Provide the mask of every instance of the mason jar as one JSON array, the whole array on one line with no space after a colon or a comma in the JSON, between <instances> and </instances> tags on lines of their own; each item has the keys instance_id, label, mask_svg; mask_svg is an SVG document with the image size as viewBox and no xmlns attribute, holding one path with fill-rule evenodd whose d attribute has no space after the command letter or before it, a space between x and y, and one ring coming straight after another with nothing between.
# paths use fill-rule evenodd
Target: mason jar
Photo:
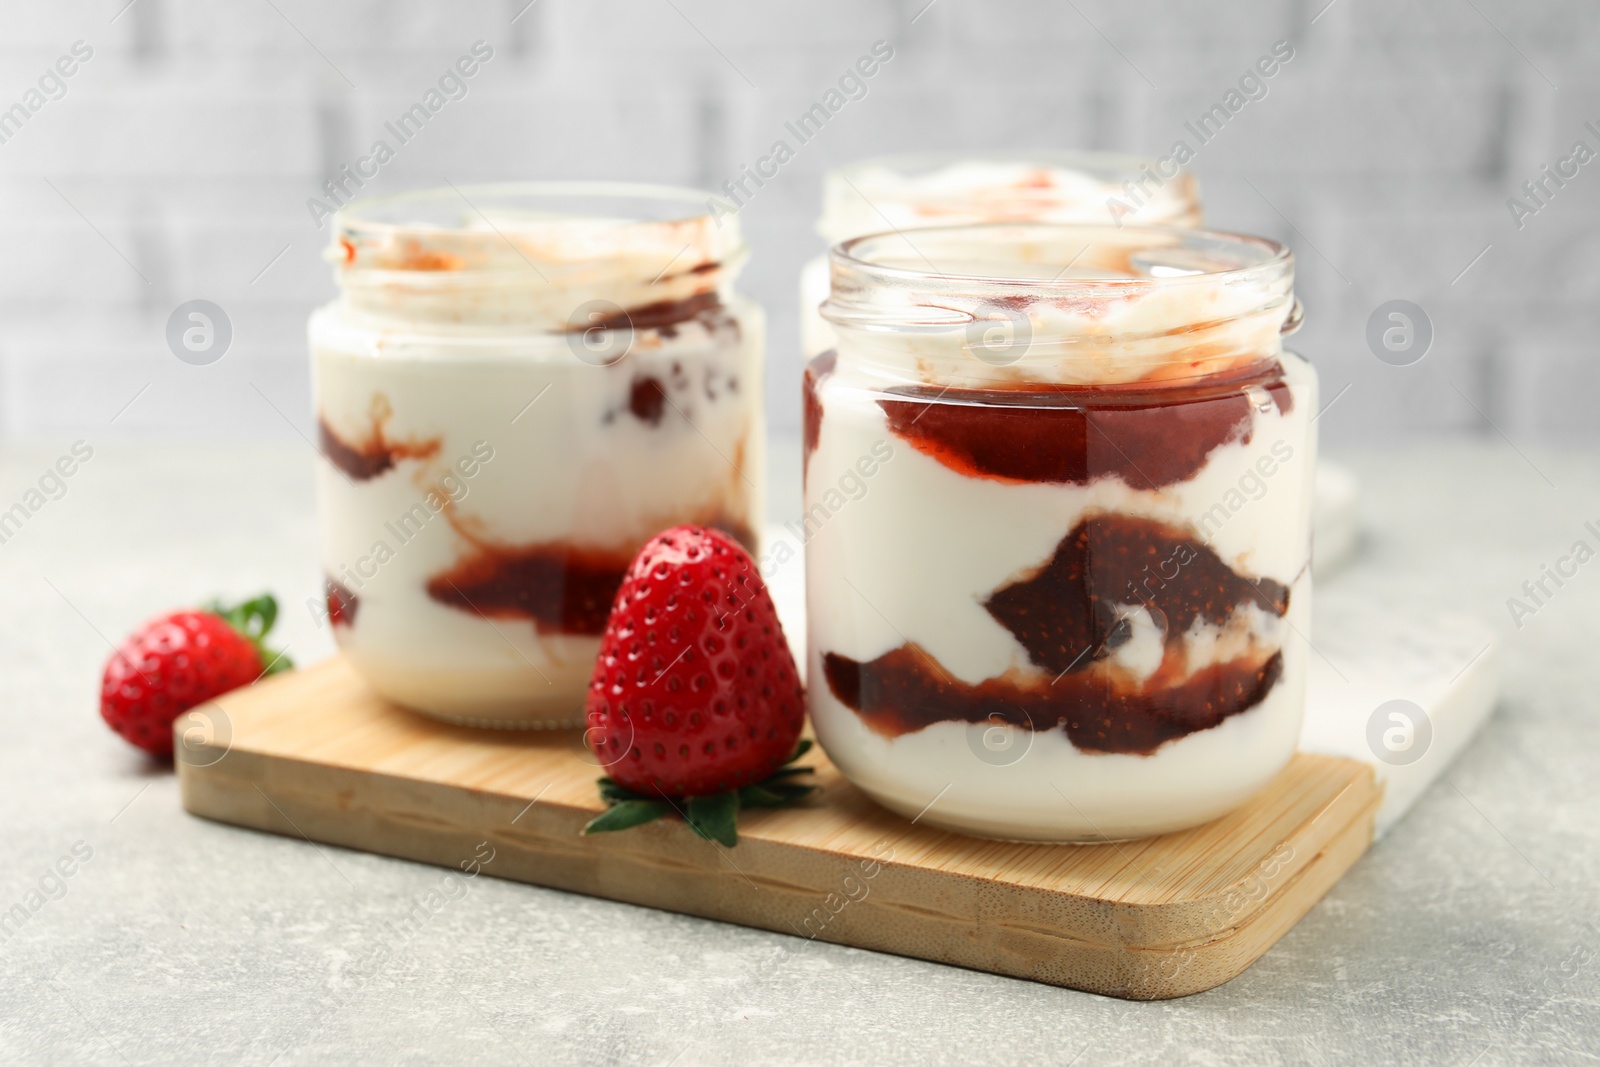
<instances>
[{"instance_id":1,"label":"mason jar","mask_svg":"<svg viewBox=\"0 0 1600 1067\"><path fill-rule=\"evenodd\" d=\"M824 176L822 212L816 228L829 247L858 236L892 229L901 231L932 226L994 222L1042 222L1198 226L1202 218L1197 182L1174 156L1160 158L1097 152L1045 152L1024 154L923 153L872 158L830 171ZM828 296L828 261L825 253L809 261L802 270L800 326L803 356L808 359L834 346L834 333L817 308Z\"/></svg>"},{"instance_id":2,"label":"mason jar","mask_svg":"<svg viewBox=\"0 0 1600 1067\"><path fill-rule=\"evenodd\" d=\"M410 708L451 721L488 726L576 725L611 602L634 552L663 527L690 522L722 528L753 549L763 508L763 314L732 288L747 255L735 220L707 217L705 193L637 185L558 183L446 188L359 202L336 216L331 254L341 295L312 316L309 330L320 453L318 484L326 611L341 652L378 693Z\"/></svg>"},{"instance_id":3,"label":"mason jar","mask_svg":"<svg viewBox=\"0 0 1600 1067\"><path fill-rule=\"evenodd\" d=\"M819 741L846 777L887 808L938 827L995 838L1041 841L1117 840L1201 824L1239 805L1287 765L1300 732L1307 675L1316 373L1280 341L1299 323L1290 252L1264 239L1177 228L996 224L885 233L845 241L830 254L832 294L822 310L839 335L837 348L809 363L805 378L805 471L809 708Z\"/></svg>"}]
</instances>

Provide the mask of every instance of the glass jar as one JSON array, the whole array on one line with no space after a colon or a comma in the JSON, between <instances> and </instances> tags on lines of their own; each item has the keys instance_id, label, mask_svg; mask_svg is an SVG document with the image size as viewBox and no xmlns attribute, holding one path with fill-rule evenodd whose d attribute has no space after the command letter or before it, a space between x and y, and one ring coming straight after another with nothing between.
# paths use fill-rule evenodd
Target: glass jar
<instances>
[{"instance_id":1,"label":"glass jar","mask_svg":"<svg viewBox=\"0 0 1600 1067\"><path fill-rule=\"evenodd\" d=\"M554 183L445 188L357 203L337 216L331 251L342 294L310 319L314 396L320 434L318 488L328 612L340 650L380 694L413 709L461 723L495 726L576 725L609 607L625 569L645 540L669 525L690 522L722 528L752 548L764 505L763 314L731 287L747 256L734 219L714 224L702 193L635 185Z\"/></svg>"},{"instance_id":2,"label":"glass jar","mask_svg":"<svg viewBox=\"0 0 1600 1067\"><path fill-rule=\"evenodd\" d=\"M885 231L988 222L1035 222L1198 226L1202 218L1197 182L1175 159L1092 152L981 155L939 154L895 155L869 159L828 172L824 177L823 209L816 228L829 247L858 236ZM828 261L825 253L806 263L801 274L801 327L802 355L808 359L834 346L834 333L817 308L828 297Z\"/></svg>"},{"instance_id":3,"label":"glass jar","mask_svg":"<svg viewBox=\"0 0 1600 1067\"><path fill-rule=\"evenodd\" d=\"M822 310L839 334L838 349L810 362L805 379L805 471L809 708L818 738L841 772L885 807L946 829L1018 841L1126 840L1200 824L1238 806L1284 767L1296 747L1306 691L1316 373L1280 342L1299 322L1290 252L1267 240L1187 229L1027 224L939 228L854 238L831 252L832 295Z\"/></svg>"}]
</instances>

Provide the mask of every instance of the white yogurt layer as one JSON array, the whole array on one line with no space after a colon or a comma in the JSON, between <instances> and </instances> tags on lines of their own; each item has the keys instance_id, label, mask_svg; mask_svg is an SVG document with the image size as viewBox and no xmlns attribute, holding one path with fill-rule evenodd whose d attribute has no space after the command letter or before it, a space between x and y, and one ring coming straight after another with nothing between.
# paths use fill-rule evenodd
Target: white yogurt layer
<instances>
[{"instance_id":1,"label":"white yogurt layer","mask_svg":"<svg viewBox=\"0 0 1600 1067\"><path fill-rule=\"evenodd\" d=\"M474 346L457 337L426 339L363 328L333 304L317 313L311 325L316 411L338 437L356 447L371 438L376 415L388 442L438 442L431 457L399 460L394 468L368 480L350 479L326 461L318 464L323 568L358 596L354 625L334 627L341 649L379 692L398 702L439 716L494 725L564 725L579 721L599 637L539 632L528 617L484 617L430 598L426 584L483 546L513 549L555 542L630 556L650 537L674 523L724 520L758 530L763 512L763 317L754 303L734 297L727 306L738 327L681 323L672 338L641 330L630 353L612 366L593 365L576 357L561 337L529 335L520 344L502 339ZM653 376L666 391L654 426L629 409L634 381Z\"/></svg>"},{"instance_id":2,"label":"white yogurt layer","mask_svg":"<svg viewBox=\"0 0 1600 1067\"><path fill-rule=\"evenodd\" d=\"M863 496L834 513L806 545L810 712L821 744L846 775L889 808L914 816L938 796L921 821L964 832L1034 841L1139 837L1205 821L1241 803L1287 763L1299 733L1308 655L1310 518L1315 442L1309 423L1317 408L1315 372L1299 357L1287 353L1281 358L1293 405L1286 415L1269 401L1255 407L1251 438L1218 445L1193 478L1158 490L1133 489L1114 476L1081 485L1008 482L958 473L892 433L868 378L845 357L821 384L822 416L816 449L807 462L807 508L880 441L893 447ZM1060 728L1035 733L1010 727L944 721L897 737L881 736L831 694L821 660L829 652L866 663L910 641L926 651L953 680L970 685L1002 676L1041 677L1019 642L983 607L990 594L1049 560L1063 537L1086 517L1103 513L1147 518L1187 532L1241 576L1272 579L1291 589L1287 620L1248 603L1239 605L1223 626L1197 622L1183 635L1181 651L1187 672L1248 656L1258 660L1281 650L1283 674L1263 702L1214 726L1165 743L1148 756L1077 750ZM1122 605L1131 634L1102 667L1135 684L1149 678L1162 659L1161 633L1137 596Z\"/></svg>"}]
</instances>

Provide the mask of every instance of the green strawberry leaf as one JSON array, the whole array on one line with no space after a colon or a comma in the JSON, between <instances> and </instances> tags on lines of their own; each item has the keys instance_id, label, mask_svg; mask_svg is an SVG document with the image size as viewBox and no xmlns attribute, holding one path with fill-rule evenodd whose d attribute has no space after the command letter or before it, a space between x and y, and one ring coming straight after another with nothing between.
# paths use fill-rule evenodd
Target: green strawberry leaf
<instances>
[{"instance_id":1,"label":"green strawberry leaf","mask_svg":"<svg viewBox=\"0 0 1600 1067\"><path fill-rule=\"evenodd\" d=\"M755 807L775 808L784 806L789 802L781 796L759 785L742 787L738 792L738 797L741 805Z\"/></svg>"},{"instance_id":2,"label":"green strawberry leaf","mask_svg":"<svg viewBox=\"0 0 1600 1067\"><path fill-rule=\"evenodd\" d=\"M666 802L637 799L629 799L615 803L588 823L583 830L584 835L625 830L663 817L672 809Z\"/></svg>"},{"instance_id":3,"label":"green strawberry leaf","mask_svg":"<svg viewBox=\"0 0 1600 1067\"><path fill-rule=\"evenodd\" d=\"M292 669L293 663L285 653L276 652L265 645L264 640L277 620L278 606L275 598L268 592L235 606L227 606L218 601L214 601L205 606L205 610L222 618L253 645L263 667L262 676L268 676Z\"/></svg>"},{"instance_id":4,"label":"green strawberry leaf","mask_svg":"<svg viewBox=\"0 0 1600 1067\"><path fill-rule=\"evenodd\" d=\"M274 652L270 649L263 646L259 648L258 654L265 665L262 676L269 676L293 669L294 663L285 652Z\"/></svg>"},{"instance_id":5,"label":"green strawberry leaf","mask_svg":"<svg viewBox=\"0 0 1600 1067\"><path fill-rule=\"evenodd\" d=\"M677 811L693 831L703 839L733 847L738 844L737 817L741 808L779 808L788 806L814 792L819 787L790 780L800 775L814 773L814 767L789 766L811 748L812 742L808 739L800 742L795 752L784 765L760 782L713 795L688 797L681 808L673 801L637 793L606 776L597 780L598 790L608 809L585 826L584 834L627 829L661 817L671 811Z\"/></svg>"},{"instance_id":6,"label":"green strawberry leaf","mask_svg":"<svg viewBox=\"0 0 1600 1067\"><path fill-rule=\"evenodd\" d=\"M728 847L736 846L738 841L736 824L739 807L739 794L733 790L708 796L687 798L687 822L697 835L705 839L718 842Z\"/></svg>"},{"instance_id":7,"label":"green strawberry leaf","mask_svg":"<svg viewBox=\"0 0 1600 1067\"><path fill-rule=\"evenodd\" d=\"M238 609L247 622L248 632L263 638L272 628L276 620L278 609L274 596L268 594L264 594L240 605Z\"/></svg>"}]
</instances>

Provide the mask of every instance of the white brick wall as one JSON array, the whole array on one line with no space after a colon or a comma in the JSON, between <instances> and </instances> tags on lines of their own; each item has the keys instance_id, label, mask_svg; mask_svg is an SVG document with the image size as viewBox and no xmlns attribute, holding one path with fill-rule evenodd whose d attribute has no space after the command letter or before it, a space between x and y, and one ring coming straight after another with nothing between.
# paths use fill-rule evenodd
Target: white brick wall
<instances>
[{"instance_id":1,"label":"white brick wall","mask_svg":"<svg viewBox=\"0 0 1600 1067\"><path fill-rule=\"evenodd\" d=\"M1291 39L1298 54L1195 160L1214 225L1289 239L1298 249L1308 325L1296 343L1322 367L1329 395L1352 386L1320 425L1331 442L1449 432L1495 434L1461 392L1517 443L1600 438L1594 337L1600 325L1600 162L1588 167L1519 232L1504 199L1570 146L1600 114L1600 10L1579 1L1398 4L1369 0L1076 0L762 0L523 0L222 3L180 0L62 0L0 9L0 109L10 105L77 39L96 54L0 153L0 435L291 437L310 426L304 318L333 288L303 201L480 37L497 53L455 101L367 187L374 193L450 181L594 176L715 186L757 155L876 38L891 39L898 53L856 101L763 190L743 216L755 253L742 285L768 307L773 325L769 398L775 427L798 422L795 272L819 247L812 230L824 169L870 153L919 149L1088 147L1162 152L1277 39ZM1436 323L1433 352L1412 368L1388 368L1367 352L1363 330L1372 307L1394 297L1422 303ZM221 303L235 323L234 347L216 366L187 367L166 352L162 329L174 305L199 296ZM1451 281L1488 244L1492 248L1460 281Z\"/></svg>"}]
</instances>

